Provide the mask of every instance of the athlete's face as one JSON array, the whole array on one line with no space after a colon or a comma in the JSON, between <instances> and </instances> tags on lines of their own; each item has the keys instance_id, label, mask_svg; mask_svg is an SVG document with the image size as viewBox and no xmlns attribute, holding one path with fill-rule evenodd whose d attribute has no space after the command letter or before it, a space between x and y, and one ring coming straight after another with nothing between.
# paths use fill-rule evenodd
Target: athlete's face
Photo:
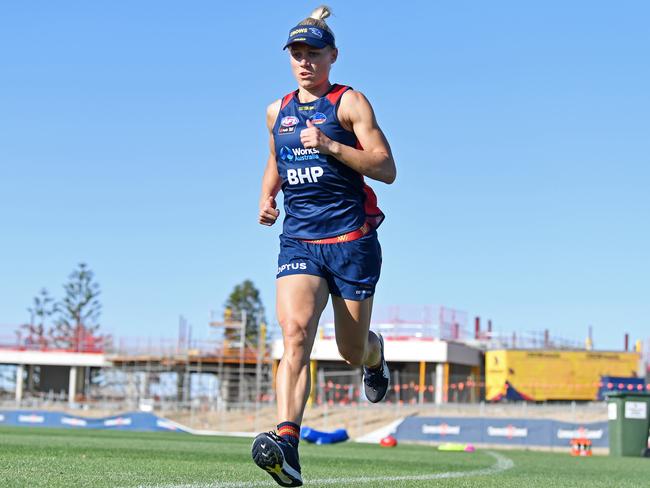
<instances>
[{"instance_id":1,"label":"athlete's face","mask_svg":"<svg viewBox=\"0 0 650 488\"><path fill-rule=\"evenodd\" d=\"M299 85L304 88L308 88L316 86L328 81L331 66L336 60L339 51L328 46L322 49L318 49L303 43L294 43L289 48L292 71Z\"/></svg>"}]
</instances>

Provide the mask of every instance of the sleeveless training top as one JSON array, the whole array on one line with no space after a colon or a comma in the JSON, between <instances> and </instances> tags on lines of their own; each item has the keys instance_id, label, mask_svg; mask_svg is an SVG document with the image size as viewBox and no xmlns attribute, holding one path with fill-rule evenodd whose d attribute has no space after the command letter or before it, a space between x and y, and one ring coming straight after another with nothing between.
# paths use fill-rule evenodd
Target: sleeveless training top
<instances>
[{"instance_id":1,"label":"sleeveless training top","mask_svg":"<svg viewBox=\"0 0 650 488\"><path fill-rule=\"evenodd\" d=\"M317 149L305 149L301 143L300 133L306 126L307 119L311 120L317 128L334 141L361 149L354 133L346 130L341 126L337 117L337 108L342 96L350 87L334 84L323 97L308 103L300 103L297 97L297 90L283 97L280 111L273 128L273 133L278 171L281 178L285 212L283 234L288 237L303 239L313 239L333 237L358 229L367 221L374 228L379 227L385 216L378 207L375 194L365 183L362 175L331 156L320 154Z\"/></svg>"}]
</instances>

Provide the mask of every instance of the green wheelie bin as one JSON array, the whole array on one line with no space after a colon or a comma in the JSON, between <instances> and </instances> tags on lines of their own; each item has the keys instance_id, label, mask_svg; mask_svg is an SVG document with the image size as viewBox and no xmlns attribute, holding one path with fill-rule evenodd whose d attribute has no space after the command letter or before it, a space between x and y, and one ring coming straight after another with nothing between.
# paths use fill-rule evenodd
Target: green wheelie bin
<instances>
[{"instance_id":1,"label":"green wheelie bin","mask_svg":"<svg viewBox=\"0 0 650 488\"><path fill-rule=\"evenodd\" d=\"M609 440L610 456L643 456L648 444L650 425L650 394L636 392L615 392L607 395L609 426Z\"/></svg>"}]
</instances>

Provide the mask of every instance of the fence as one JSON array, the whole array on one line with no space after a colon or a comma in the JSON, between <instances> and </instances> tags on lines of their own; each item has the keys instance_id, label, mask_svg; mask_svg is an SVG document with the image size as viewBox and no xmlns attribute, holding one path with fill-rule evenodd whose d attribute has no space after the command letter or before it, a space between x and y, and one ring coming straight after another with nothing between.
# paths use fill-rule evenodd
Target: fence
<instances>
[{"instance_id":1,"label":"fence","mask_svg":"<svg viewBox=\"0 0 650 488\"><path fill-rule=\"evenodd\" d=\"M131 409L143 407L167 411L200 409L221 411L231 408L255 409L275 402L272 364L268 354L269 347L229 347L223 336L209 339L192 339L188 336L177 339L144 337L115 339L103 344L103 352L114 361L113 366L104 368L85 368L83 374L84 394L74 399L80 405L116 407ZM501 335L490 330L480 332L476 340L468 331L466 313L448 308L431 306L395 307L377 306L373 315L373 326L388 338L437 338L464 341L482 347L570 347L575 343L551 337L545 332ZM424 383L417 373L393 371L386 403L390 405L425 405L434 403L437 397L452 403L475 403L484 398L485 385L479 378L463 375L452 375L446 384L436 384L435 374L427 374ZM340 406L361 404L365 402L360 380L361 371L348 371L321 375L316 383L313 401L316 406ZM32 381L39 378L40 365L29 370L24 402L55 404L67 401L67 389L40 391ZM0 336L0 350L5 349L60 351L41 344L27 342L17 334L6 334L6 326ZM0 399L11 402L15 389L15 366L0 364ZM323 337L333 336L333 326L326 315L321 325ZM99 352L94 344L82 342L74 352ZM268 340L279 338L279 329L271 328ZM538 388L546 385L518 385L519 389L531 386ZM575 386L603 387L601 383ZM650 339L646 348L646 356L650 354ZM610 389L623 389L616 385L608 385ZM642 387L650 392L650 385Z\"/></svg>"},{"instance_id":2,"label":"fence","mask_svg":"<svg viewBox=\"0 0 650 488\"><path fill-rule=\"evenodd\" d=\"M548 420L547 425L563 430L557 433L559 438L568 439L574 430L586 435L597 434L590 424L607 421L607 405L602 403L532 405L524 403L518 404L450 404L421 406L378 404L369 405L365 404L338 406L310 406L306 409L303 425L326 431L345 427L352 439L363 438L372 442L377 441L388 425L397 426L417 425L410 433L401 432L404 440L448 441L501 442L529 445L537 444L533 434L538 433L540 423L534 420ZM273 428L277 421L275 406L248 404L224 411L195 409L185 411L157 410L154 415L164 418L193 429L223 432L257 432ZM145 414L121 409L116 404L113 409L101 410L95 408L82 411L50 405L33 405L20 407L23 420L17 419L20 425L44 425L47 412L59 412L59 421L65 418L65 426L77 426L83 423L90 427L102 423L111 428L128 428L135 425L132 419ZM7 421L16 407L6 402L0 402L0 415ZM463 437L469 434L474 435L471 439ZM570 427L564 423L574 423Z\"/></svg>"},{"instance_id":3,"label":"fence","mask_svg":"<svg viewBox=\"0 0 650 488\"><path fill-rule=\"evenodd\" d=\"M75 399L79 408L91 408L109 411L122 411L144 409L160 411L221 411L236 409L252 411L275 404L272 364L250 365L241 371L238 364L228 367L222 364L180 364L170 362L135 366L126 364L105 368L94 368L85 375L87 383L86 394ZM442 390L442 397L447 404L475 404L481 401L485 384L470 377L450 376L448 385L436 385L434 374L421 386L418 374L392 371L391 384L384 404L392 406L423 406L435 404L437 390ZM362 405L367 403L363 390L360 370L319 372L312 397L313 406L340 407ZM53 406L69 401L66 390L43 392L26 390L20 406ZM650 385L598 382L587 386L604 388L615 391L650 391ZM6 370L15 368L5 367L5 381L0 384L0 399L14 406L14 385L11 381L12 373L6 375Z\"/></svg>"}]
</instances>

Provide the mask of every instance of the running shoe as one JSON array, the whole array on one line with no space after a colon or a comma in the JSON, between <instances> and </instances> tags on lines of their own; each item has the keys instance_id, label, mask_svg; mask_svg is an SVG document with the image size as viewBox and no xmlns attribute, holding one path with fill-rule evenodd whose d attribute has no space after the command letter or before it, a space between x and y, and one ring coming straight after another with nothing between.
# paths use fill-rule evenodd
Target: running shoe
<instances>
[{"instance_id":1,"label":"running shoe","mask_svg":"<svg viewBox=\"0 0 650 488\"><path fill-rule=\"evenodd\" d=\"M268 473L280 486L289 487L295 487L302 486L301 470L299 462L298 449L274 432L268 432L257 435L252 445L252 456L255 464Z\"/></svg>"},{"instance_id":2,"label":"running shoe","mask_svg":"<svg viewBox=\"0 0 650 488\"><path fill-rule=\"evenodd\" d=\"M368 400L373 403L377 403L384 399L387 393L390 381L390 375L388 367L384 357L384 343L383 336L379 333L376 334L380 342L381 358L381 362L379 368L371 369L364 367L363 379L365 394Z\"/></svg>"}]
</instances>

